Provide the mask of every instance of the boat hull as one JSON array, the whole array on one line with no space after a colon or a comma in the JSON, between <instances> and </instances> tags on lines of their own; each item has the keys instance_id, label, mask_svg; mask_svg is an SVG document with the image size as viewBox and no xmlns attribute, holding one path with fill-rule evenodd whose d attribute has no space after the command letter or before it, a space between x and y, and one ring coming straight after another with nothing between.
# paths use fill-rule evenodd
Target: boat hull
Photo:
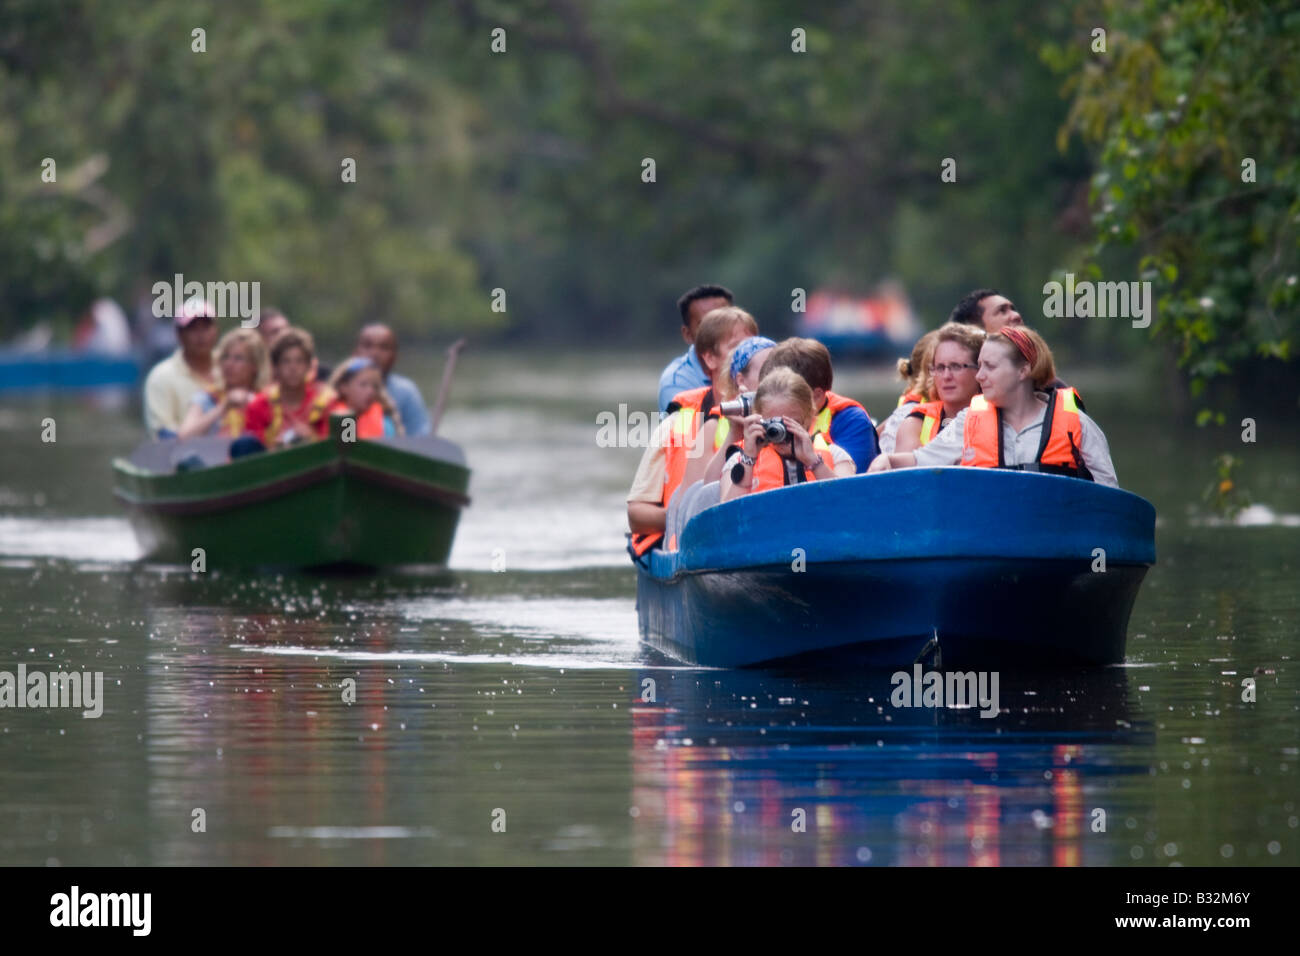
<instances>
[{"instance_id":1,"label":"boat hull","mask_svg":"<svg viewBox=\"0 0 1300 956\"><path fill-rule=\"evenodd\" d=\"M1063 477L956 468L913 470L818 483L751 496L700 513L682 530L682 549L638 564L638 613L642 638L656 649L693 665L735 667L813 658L876 667L901 667L913 663L937 634L942 665L955 667L1116 663L1123 660L1129 618L1142 580L1154 557L1154 508L1135 495Z\"/></svg>"},{"instance_id":2,"label":"boat hull","mask_svg":"<svg viewBox=\"0 0 1300 956\"><path fill-rule=\"evenodd\" d=\"M446 564L462 507L467 504L468 470L455 461L437 459L377 442L345 442L330 440L182 473L158 474L121 460L114 462L115 494L124 503L144 556L157 561L192 564L201 548L206 568L425 565Z\"/></svg>"}]
</instances>

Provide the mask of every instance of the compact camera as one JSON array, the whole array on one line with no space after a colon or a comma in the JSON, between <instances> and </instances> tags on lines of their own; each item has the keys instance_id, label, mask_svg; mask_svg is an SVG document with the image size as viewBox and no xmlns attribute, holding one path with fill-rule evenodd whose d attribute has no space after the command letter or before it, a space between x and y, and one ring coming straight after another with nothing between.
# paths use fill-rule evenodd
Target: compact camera
<instances>
[{"instance_id":1,"label":"compact camera","mask_svg":"<svg viewBox=\"0 0 1300 956\"><path fill-rule=\"evenodd\" d=\"M789 440L789 433L784 421L780 418L762 419L761 424L764 430L764 438L770 444L775 445L784 443Z\"/></svg>"},{"instance_id":2,"label":"compact camera","mask_svg":"<svg viewBox=\"0 0 1300 956\"><path fill-rule=\"evenodd\" d=\"M753 414L754 391L741 394L738 398L719 404L719 411L724 416L746 417Z\"/></svg>"}]
</instances>

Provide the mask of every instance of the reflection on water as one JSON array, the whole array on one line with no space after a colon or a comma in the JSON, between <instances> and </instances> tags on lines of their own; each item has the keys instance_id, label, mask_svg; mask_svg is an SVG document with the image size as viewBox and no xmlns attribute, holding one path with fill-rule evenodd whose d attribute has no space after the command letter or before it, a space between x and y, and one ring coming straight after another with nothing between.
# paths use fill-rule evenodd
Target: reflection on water
<instances>
[{"instance_id":1,"label":"reflection on water","mask_svg":"<svg viewBox=\"0 0 1300 956\"><path fill-rule=\"evenodd\" d=\"M889 674L856 675L851 679L768 673L679 674L653 685L665 690L658 704L645 703L633 709L634 783L639 861L660 864L934 865L1089 864L1116 862L1117 844L1091 826L1096 819L1148 814L1151 808L1122 794L1122 777L1147 773L1142 755L1154 737L1129 711L1125 670L1117 668L1086 674L1027 677L1002 691L1003 716L982 720L973 711L893 708L888 704Z\"/></svg>"},{"instance_id":2,"label":"reflection on water","mask_svg":"<svg viewBox=\"0 0 1300 956\"><path fill-rule=\"evenodd\" d=\"M135 563L136 547L106 489L107 461L139 438L134 419L77 405L19 404L0 413L0 436L14 452L0 462L0 667L33 666L104 671L105 712L97 721L66 711L0 710L0 863L129 864L581 864L1112 865L1300 863L1296 770L1300 757L1300 689L1295 654L1299 442L1260 444L1251 485L1259 505L1233 526L1195 510L1205 476L1160 462L1211 460L1210 436L1118 414L1119 409L1153 407L1090 388L1123 479L1160 508L1159 557L1136 603L1126 667L1048 674L1001 674L999 714L889 706L889 674L715 670L679 667L638 644L632 574L622 552L622 502L638 451L595 447L595 415L654 379L624 363L540 371L517 359L467 360L448 426L473 463L472 505L461 525L449 573L345 577L237 575ZM47 412L59 415L59 444L39 446L37 422Z\"/></svg>"}]
</instances>

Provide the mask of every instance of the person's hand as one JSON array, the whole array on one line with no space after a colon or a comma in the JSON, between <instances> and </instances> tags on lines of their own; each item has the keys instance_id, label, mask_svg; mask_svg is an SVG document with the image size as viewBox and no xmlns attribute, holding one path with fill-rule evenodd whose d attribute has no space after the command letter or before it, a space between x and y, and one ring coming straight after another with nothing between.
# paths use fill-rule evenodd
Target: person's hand
<instances>
[{"instance_id":1,"label":"person's hand","mask_svg":"<svg viewBox=\"0 0 1300 956\"><path fill-rule=\"evenodd\" d=\"M787 416L783 416L783 421L790 437L791 451L794 458L807 468L815 467L816 460L820 457L813 448L811 438L802 424Z\"/></svg>"},{"instance_id":2,"label":"person's hand","mask_svg":"<svg viewBox=\"0 0 1300 956\"><path fill-rule=\"evenodd\" d=\"M297 432L302 435L310 434L312 426L310 420L310 412L300 416L287 414L284 416L284 426L286 430L292 430Z\"/></svg>"},{"instance_id":3,"label":"person's hand","mask_svg":"<svg viewBox=\"0 0 1300 956\"><path fill-rule=\"evenodd\" d=\"M758 414L753 414L742 419L744 428L742 446L744 454L751 458L756 458L764 441L764 429L762 425L763 417Z\"/></svg>"},{"instance_id":4,"label":"person's hand","mask_svg":"<svg viewBox=\"0 0 1300 956\"><path fill-rule=\"evenodd\" d=\"M284 419L283 428L281 435L281 443L286 445L295 443L312 434L312 428L308 419L296 416L286 415Z\"/></svg>"},{"instance_id":5,"label":"person's hand","mask_svg":"<svg viewBox=\"0 0 1300 956\"><path fill-rule=\"evenodd\" d=\"M722 416L732 423L732 425L738 429L743 428L744 425L748 418L753 416L746 416L738 414L728 414Z\"/></svg>"},{"instance_id":6,"label":"person's hand","mask_svg":"<svg viewBox=\"0 0 1300 956\"><path fill-rule=\"evenodd\" d=\"M877 473L891 470L892 464L888 454L882 453L873 460L867 469L867 473Z\"/></svg>"},{"instance_id":7,"label":"person's hand","mask_svg":"<svg viewBox=\"0 0 1300 956\"><path fill-rule=\"evenodd\" d=\"M241 388L232 388L225 393L223 403L226 407L241 408L245 407L252 398L252 394L249 390Z\"/></svg>"}]
</instances>

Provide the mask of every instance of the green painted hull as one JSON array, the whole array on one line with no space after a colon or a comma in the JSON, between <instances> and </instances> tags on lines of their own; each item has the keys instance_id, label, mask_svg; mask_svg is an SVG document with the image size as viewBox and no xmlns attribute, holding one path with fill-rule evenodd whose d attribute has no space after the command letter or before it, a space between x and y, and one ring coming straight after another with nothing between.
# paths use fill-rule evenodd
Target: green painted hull
<instances>
[{"instance_id":1,"label":"green painted hull","mask_svg":"<svg viewBox=\"0 0 1300 956\"><path fill-rule=\"evenodd\" d=\"M457 447L439 439L407 440L408 447L377 441L344 442L335 438L284 450L258 454L192 471L174 472L141 466L137 456L113 461L115 495L125 504L140 546L148 559L192 565L200 547L208 570L230 567L273 567L446 565L462 506L466 506L469 472Z\"/></svg>"}]
</instances>

